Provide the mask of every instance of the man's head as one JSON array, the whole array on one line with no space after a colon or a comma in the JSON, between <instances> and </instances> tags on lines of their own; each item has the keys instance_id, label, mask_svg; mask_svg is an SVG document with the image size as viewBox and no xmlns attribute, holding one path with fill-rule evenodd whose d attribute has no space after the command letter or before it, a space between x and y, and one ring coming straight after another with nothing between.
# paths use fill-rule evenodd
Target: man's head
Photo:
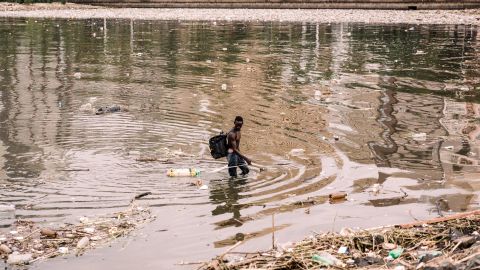
<instances>
[{"instance_id":1,"label":"man's head","mask_svg":"<svg viewBox=\"0 0 480 270\"><path fill-rule=\"evenodd\" d=\"M240 130L243 124L243 118L240 116L236 116L235 120L234 121L234 126L236 130Z\"/></svg>"}]
</instances>

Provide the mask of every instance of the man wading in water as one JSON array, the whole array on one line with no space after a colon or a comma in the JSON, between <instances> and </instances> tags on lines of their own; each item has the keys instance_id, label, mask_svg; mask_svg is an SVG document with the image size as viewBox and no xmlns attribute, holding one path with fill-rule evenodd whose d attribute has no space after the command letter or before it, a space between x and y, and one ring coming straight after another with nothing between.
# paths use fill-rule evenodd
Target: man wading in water
<instances>
[{"instance_id":1,"label":"man wading in water","mask_svg":"<svg viewBox=\"0 0 480 270\"><path fill-rule=\"evenodd\" d=\"M241 154L239 148L241 136L241 128L243 124L243 119L241 116L237 116L234 121L234 126L232 130L227 134L227 140L228 154L227 156L229 175L233 178L237 177L237 166L243 172L240 174L244 176L249 173L249 169L246 163L251 164L251 160Z\"/></svg>"}]
</instances>

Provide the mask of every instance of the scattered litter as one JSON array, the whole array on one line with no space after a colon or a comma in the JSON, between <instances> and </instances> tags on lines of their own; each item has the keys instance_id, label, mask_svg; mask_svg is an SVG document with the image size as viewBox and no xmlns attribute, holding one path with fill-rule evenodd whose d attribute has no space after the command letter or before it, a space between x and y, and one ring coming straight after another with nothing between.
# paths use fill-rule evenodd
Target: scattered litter
<instances>
[{"instance_id":1,"label":"scattered litter","mask_svg":"<svg viewBox=\"0 0 480 270\"><path fill-rule=\"evenodd\" d=\"M222 84L221 87L222 90L225 91L227 90L227 84Z\"/></svg>"},{"instance_id":2,"label":"scattered litter","mask_svg":"<svg viewBox=\"0 0 480 270\"><path fill-rule=\"evenodd\" d=\"M342 246L338 249L337 253L342 254L346 254L348 251L348 247L344 246Z\"/></svg>"},{"instance_id":3,"label":"scattered litter","mask_svg":"<svg viewBox=\"0 0 480 270\"><path fill-rule=\"evenodd\" d=\"M95 228L93 227L87 227L82 230L86 233L93 234L95 232Z\"/></svg>"},{"instance_id":4,"label":"scattered litter","mask_svg":"<svg viewBox=\"0 0 480 270\"><path fill-rule=\"evenodd\" d=\"M332 266L343 267L345 266L344 263L343 263L334 256L327 252L320 252L319 254L315 254L311 257L313 261L318 263L323 266Z\"/></svg>"},{"instance_id":5,"label":"scattered litter","mask_svg":"<svg viewBox=\"0 0 480 270\"><path fill-rule=\"evenodd\" d=\"M246 62L249 63L250 61L250 59L248 58L246 58Z\"/></svg>"},{"instance_id":6,"label":"scattered litter","mask_svg":"<svg viewBox=\"0 0 480 270\"><path fill-rule=\"evenodd\" d=\"M16 252L9 255L7 260L7 264L16 265L22 265L29 264L33 257L31 253L21 254L20 254L17 252Z\"/></svg>"},{"instance_id":7,"label":"scattered litter","mask_svg":"<svg viewBox=\"0 0 480 270\"><path fill-rule=\"evenodd\" d=\"M9 232L11 233L9 234L13 235L17 235L18 233L18 231L13 230Z\"/></svg>"},{"instance_id":8,"label":"scattered litter","mask_svg":"<svg viewBox=\"0 0 480 270\"><path fill-rule=\"evenodd\" d=\"M388 250L392 250L398 247L397 246L397 245L393 243L383 243L382 246L383 249Z\"/></svg>"},{"instance_id":9,"label":"scattered litter","mask_svg":"<svg viewBox=\"0 0 480 270\"><path fill-rule=\"evenodd\" d=\"M295 148L297 149L292 149L289 154L292 156L296 156L303 155L305 151L306 150L299 148Z\"/></svg>"},{"instance_id":10,"label":"scattered litter","mask_svg":"<svg viewBox=\"0 0 480 270\"><path fill-rule=\"evenodd\" d=\"M14 225L16 229L14 234L9 234L0 246L0 259L7 260L8 264L22 265L69 253L69 250L78 249L83 251L94 246L99 246L127 234L141 225L156 219L152 215L150 211L131 203L131 206L124 211L114 213L89 219L84 217L80 218L81 222L77 224L63 224L58 228L40 228L35 222L20 220L15 221ZM90 238L85 235L85 233L93 234Z\"/></svg>"},{"instance_id":11,"label":"scattered litter","mask_svg":"<svg viewBox=\"0 0 480 270\"><path fill-rule=\"evenodd\" d=\"M191 177L195 177L200 176L200 171L194 168L187 168L189 169L184 168L182 169L171 169L167 170L167 176L172 177L187 177L187 176Z\"/></svg>"},{"instance_id":12,"label":"scattered litter","mask_svg":"<svg viewBox=\"0 0 480 270\"><path fill-rule=\"evenodd\" d=\"M143 162L149 162L158 161L158 158L154 156L142 156L138 158L137 157L136 161Z\"/></svg>"},{"instance_id":13,"label":"scattered litter","mask_svg":"<svg viewBox=\"0 0 480 270\"><path fill-rule=\"evenodd\" d=\"M342 200L346 199L347 195L347 193L343 192L335 192L337 193L333 193L329 194L329 197L330 201L341 200Z\"/></svg>"},{"instance_id":14,"label":"scattered litter","mask_svg":"<svg viewBox=\"0 0 480 270\"><path fill-rule=\"evenodd\" d=\"M342 236L350 236L354 234L356 232L353 229L349 228L342 228L339 233Z\"/></svg>"},{"instance_id":15,"label":"scattered litter","mask_svg":"<svg viewBox=\"0 0 480 270\"><path fill-rule=\"evenodd\" d=\"M428 138L427 137L426 133L416 133L412 135L413 140L420 141L424 141Z\"/></svg>"},{"instance_id":16,"label":"scattered litter","mask_svg":"<svg viewBox=\"0 0 480 270\"><path fill-rule=\"evenodd\" d=\"M206 64L207 63L209 64L213 62L210 60L206 60Z\"/></svg>"},{"instance_id":17,"label":"scattered litter","mask_svg":"<svg viewBox=\"0 0 480 270\"><path fill-rule=\"evenodd\" d=\"M76 247L78 248L76 249L83 249L87 247L90 241L90 239L89 238L85 236L86 237L81 238L77 243Z\"/></svg>"},{"instance_id":18,"label":"scattered litter","mask_svg":"<svg viewBox=\"0 0 480 270\"><path fill-rule=\"evenodd\" d=\"M459 236L449 233L453 231L464 232L477 232L480 228L480 210L469 212L425 221L367 230L352 231L348 229L342 229L341 234L333 233L319 233L295 244L290 252L282 252L280 256L276 255L277 250L273 249L267 252L250 253L243 255L243 261L237 260L235 262L225 261L220 256L198 269L204 270L259 269L293 269L317 269L321 266L332 267L343 267L348 265L349 269L393 269L402 265L406 267L397 269L469 269L467 265L479 265L478 244L467 246L458 245ZM338 251L343 251L344 247L349 248L347 253L338 253L337 257L331 255ZM426 256L437 256L429 261L419 261ZM438 268L445 263L449 268ZM449 251L443 253L436 250ZM426 227L421 224L428 224Z\"/></svg>"},{"instance_id":19,"label":"scattered litter","mask_svg":"<svg viewBox=\"0 0 480 270\"><path fill-rule=\"evenodd\" d=\"M221 49L224 51L226 51L229 50L225 47Z\"/></svg>"},{"instance_id":20,"label":"scattered litter","mask_svg":"<svg viewBox=\"0 0 480 270\"><path fill-rule=\"evenodd\" d=\"M49 228L43 228L40 230L40 234L45 237L51 238L55 238L57 236L57 232Z\"/></svg>"},{"instance_id":21,"label":"scattered litter","mask_svg":"<svg viewBox=\"0 0 480 270\"><path fill-rule=\"evenodd\" d=\"M207 185L203 185L198 188L201 190L207 190L208 188L208 186Z\"/></svg>"},{"instance_id":22,"label":"scattered litter","mask_svg":"<svg viewBox=\"0 0 480 270\"><path fill-rule=\"evenodd\" d=\"M399 258L402 254L404 250L402 247L397 247L397 248L390 251L389 250L388 256L394 259L395 259Z\"/></svg>"},{"instance_id":23,"label":"scattered litter","mask_svg":"<svg viewBox=\"0 0 480 270\"><path fill-rule=\"evenodd\" d=\"M123 109L119 106L117 105L113 105L111 106L107 106L98 108L95 113L96 115L100 115L110 113L121 112L122 110Z\"/></svg>"},{"instance_id":24,"label":"scattered litter","mask_svg":"<svg viewBox=\"0 0 480 270\"><path fill-rule=\"evenodd\" d=\"M91 112L93 111L93 107L91 103L85 103L87 104L82 104L84 105L80 106L80 111L85 112Z\"/></svg>"},{"instance_id":25,"label":"scattered litter","mask_svg":"<svg viewBox=\"0 0 480 270\"><path fill-rule=\"evenodd\" d=\"M454 146L445 146L444 148L447 150L454 150Z\"/></svg>"},{"instance_id":26,"label":"scattered litter","mask_svg":"<svg viewBox=\"0 0 480 270\"><path fill-rule=\"evenodd\" d=\"M8 254L12 253L12 251L9 247L4 244L3 244L1 245L0 246L0 253L3 253Z\"/></svg>"},{"instance_id":27,"label":"scattered litter","mask_svg":"<svg viewBox=\"0 0 480 270\"><path fill-rule=\"evenodd\" d=\"M89 221L88 217L85 217L83 216L79 218L79 221L82 223L88 223Z\"/></svg>"},{"instance_id":28,"label":"scattered litter","mask_svg":"<svg viewBox=\"0 0 480 270\"><path fill-rule=\"evenodd\" d=\"M79 72L74 73L73 75L75 79L81 79L82 78L82 74Z\"/></svg>"}]
</instances>

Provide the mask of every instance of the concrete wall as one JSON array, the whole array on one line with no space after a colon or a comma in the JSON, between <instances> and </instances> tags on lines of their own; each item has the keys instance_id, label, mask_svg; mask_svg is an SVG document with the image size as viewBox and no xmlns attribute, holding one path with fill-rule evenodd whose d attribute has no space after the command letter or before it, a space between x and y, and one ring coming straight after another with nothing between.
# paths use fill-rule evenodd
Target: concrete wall
<instances>
[{"instance_id":1,"label":"concrete wall","mask_svg":"<svg viewBox=\"0 0 480 270\"><path fill-rule=\"evenodd\" d=\"M480 8L480 0L466 0L462 1L450 0L359 0L149 0L145 1L137 0L73 0L68 2L115 7L135 7L170 8L276 8L295 9L299 8L314 9L409 9L453 9Z\"/></svg>"}]
</instances>

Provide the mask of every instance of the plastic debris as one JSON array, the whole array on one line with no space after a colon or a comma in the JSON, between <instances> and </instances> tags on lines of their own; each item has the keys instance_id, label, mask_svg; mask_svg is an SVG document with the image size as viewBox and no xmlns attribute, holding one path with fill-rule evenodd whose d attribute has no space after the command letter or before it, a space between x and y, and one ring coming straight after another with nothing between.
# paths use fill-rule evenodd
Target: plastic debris
<instances>
[{"instance_id":1,"label":"plastic debris","mask_svg":"<svg viewBox=\"0 0 480 270\"><path fill-rule=\"evenodd\" d=\"M402 247L398 247L398 248L392 250L388 253L388 257L390 257L394 259L395 259L399 258L402 254L404 250Z\"/></svg>"},{"instance_id":2,"label":"plastic debris","mask_svg":"<svg viewBox=\"0 0 480 270\"><path fill-rule=\"evenodd\" d=\"M296 149L292 149L289 154L293 156L297 156L302 155L304 154L305 150L300 148L294 148Z\"/></svg>"},{"instance_id":3,"label":"plastic debris","mask_svg":"<svg viewBox=\"0 0 480 270\"><path fill-rule=\"evenodd\" d=\"M89 233L90 233L90 234L95 232L95 228L93 227L86 227L88 228L84 228L84 232Z\"/></svg>"},{"instance_id":4,"label":"plastic debris","mask_svg":"<svg viewBox=\"0 0 480 270\"><path fill-rule=\"evenodd\" d=\"M89 219L82 217L77 224L66 223L61 225L57 228L45 228L39 227L34 221L18 220L11 225L15 228L14 234L5 235L0 246L0 259L6 261L10 264L23 264L46 259L66 254L75 249L84 250L98 246L104 245L113 240L126 235L142 224L149 222L155 219L149 210L133 204L123 211L116 212ZM53 236L52 232L56 232L56 239L47 236ZM85 233L89 233L87 239Z\"/></svg>"},{"instance_id":5,"label":"plastic debris","mask_svg":"<svg viewBox=\"0 0 480 270\"><path fill-rule=\"evenodd\" d=\"M207 190L208 188L208 186L207 185L203 185L198 188L201 190Z\"/></svg>"},{"instance_id":6,"label":"plastic debris","mask_svg":"<svg viewBox=\"0 0 480 270\"><path fill-rule=\"evenodd\" d=\"M85 112L93 112L93 107L91 103L88 103L81 105L79 109L80 111Z\"/></svg>"},{"instance_id":7,"label":"plastic debris","mask_svg":"<svg viewBox=\"0 0 480 270\"><path fill-rule=\"evenodd\" d=\"M13 253L9 255L7 261L8 264L16 265L20 265L27 264L33 259L32 254L29 253L25 254L24 254Z\"/></svg>"},{"instance_id":8,"label":"plastic debris","mask_svg":"<svg viewBox=\"0 0 480 270\"><path fill-rule=\"evenodd\" d=\"M342 228L339 233L340 235L345 236L350 236L354 234L356 232L353 229L349 228Z\"/></svg>"},{"instance_id":9,"label":"plastic debris","mask_svg":"<svg viewBox=\"0 0 480 270\"><path fill-rule=\"evenodd\" d=\"M222 84L221 87L222 90L225 91L227 90L227 84Z\"/></svg>"},{"instance_id":10,"label":"plastic debris","mask_svg":"<svg viewBox=\"0 0 480 270\"><path fill-rule=\"evenodd\" d=\"M413 140L420 141L425 141L427 138L427 134L425 133L416 133L412 135Z\"/></svg>"},{"instance_id":11,"label":"plastic debris","mask_svg":"<svg viewBox=\"0 0 480 270\"><path fill-rule=\"evenodd\" d=\"M79 220L81 223L88 223L89 221L88 217L80 217Z\"/></svg>"},{"instance_id":12,"label":"plastic debris","mask_svg":"<svg viewBox=\"0 0 480 270\"><path fill-rule=\"evenodd\" d=\"M343 263L334 256L327 252L320 252L319 254L315 254L312 256L312 260L324 266L334 266L343 267L346 265Z\"/></svg>"},{"instance_id":13,"label":"plastic debris","mask_svg":"<svg viewBox=\"0 0 480 270\"><path fill-rule=\"evenodd\" d=\"M418 253L418 257L420 262L426 262L434 258L442 255L443 253L440 251L435 250L431 251L419 251Z\"/></svg>"},{"instance_id":14,"label":"plastic debris","mask_svg":"<svg viewBox=\"0 0 480 270\"><path fill-rule=\"evenodd\" d=\"M342 246L338 249L337 253L342 254L346 254L348 251L348 247L344 246Z\"/></svg>"},{"instance_id":15,"label":"plastic debris","mask_svg":"<svg viewBox=\"0 0 480 270\"><path fill-rule=\"evenodd\" d=\"M89 238L85 236L86 237L81 238L78 242L76 247L78 248L76 249L83 249L88 246L88 245L90 241L90 239Z\"/></svg>"},{"instance_id":16,"label":"plastic debris","mask_svg":"<svg viewBox=\"0 0 480 270\"><path fill-rule=\"evenodd\" d=\"M79 72L77 72L73 74L74 78L79 79L83 78L82 77L82 74Z\"/></svg>"},{"instance_id":17,"label":"plastic debris","mask_svg":"<svg viewBox=\"0 0 480 270\"><path fill-rule=\"evenodd\" d=\"M445 146L444 148L447 150L454 150L454 146Z\"/></svg>"},{"instance_id":18,"label":"plastic debris","mask_svg":"<svg viewBox=\"0 0 480 270\"><path fill-rule=\"evenodd\" d=\"M7 245L3 244L1 245L0 246L0 253L3 253L8 254L12 253L12 251Z\"/></svg>"},{"instance_id":19,"label":"plastic debris","mask_svg":"<svg viewBox=\"0 0 480 270\"><path fill-rule=\"evenodd\" d=\"M190 168L188 169L169 169L167 172L167 176L172 177L179 177L186 176L195 177L200 175L200 171L194 168Z\"/></svg>"}]
</instances>

